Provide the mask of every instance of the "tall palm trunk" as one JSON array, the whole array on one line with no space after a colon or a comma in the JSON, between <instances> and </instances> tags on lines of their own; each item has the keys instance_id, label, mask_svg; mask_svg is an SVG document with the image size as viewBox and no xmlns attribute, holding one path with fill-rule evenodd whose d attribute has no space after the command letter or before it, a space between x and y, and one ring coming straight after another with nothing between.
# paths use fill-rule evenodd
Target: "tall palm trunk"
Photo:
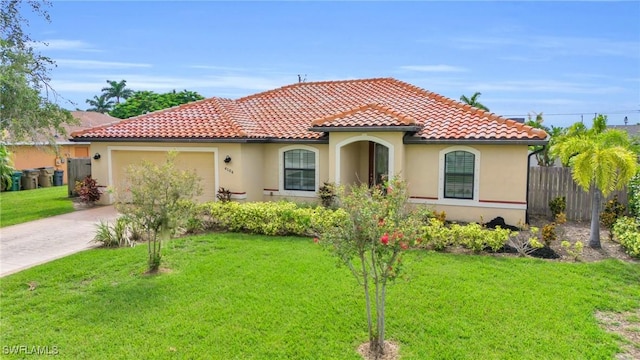
<instances>
[{"instance_id":1,"label":"tall palm trunk","mask_svg":"<svg viewBox=\"0 0 640 360\"><path fill-rule=\"evenodd\" d=\"M601 248L600 235L600 223L599 219L601 198L601 191L594 187L594 195L592 201L591 231L589 246L597 249Z\"/></svg>"}]
</instances>

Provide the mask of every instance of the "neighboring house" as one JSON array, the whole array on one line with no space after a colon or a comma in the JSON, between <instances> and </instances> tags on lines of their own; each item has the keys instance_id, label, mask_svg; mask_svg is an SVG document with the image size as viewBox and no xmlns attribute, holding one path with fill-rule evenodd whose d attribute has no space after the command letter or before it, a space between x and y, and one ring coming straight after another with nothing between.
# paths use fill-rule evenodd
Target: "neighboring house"
<instances>
[{"instance_id":1,"label":"neighboring house","mask_svg":"<svg viewBox=\"0 0 640 360\"><path fill-rule=\"evenodd\" d=\"M124 120L118 123L72 133L73 141L91 142L90 153L100 153L102 158L92 161L92 174L102 185L119 187L123 184L126 166L143 160L161 161L169 150L177 150L180 168L195 170L203 180L204 190L201 201L214 201L219 187L230 189L237 200L256 201L285 199L316 201L318 188L325 182L348 184L362 182L375 185L388 175L398 175L407 180L412 202L432 205L436 209L446 211L448 219L463 221L487 221L498 215L513 224L525 221L528 163L528 145L548 143L545 132L476 108L391 78L371 79L299 83L237 99L211 98ZM101 200L104 204L114 201L109 193Z\"/></svg>"},{"instance_id":2,"label":"neighboring house","mask_svg":"<svg viewBox=\"0 0 640 360\"><path fill-rule=\"evenodd\" d=\"M633 125L608 125L607 127L612 129L616 129L626 131L630 137L638 137L640 134L640 124L637 124Z\"/></svg>"},{"instance_id":3,"label":"neighboring house","mask_svg":"<svg viewBox=\"0 0 640 360\"><path fill-rule=\"evenodd\" d=\"M89 142L74 142L70 141L65 137L54 134L57 146L57 151L43 141L42 143L27 142L17 143L13 143L9 142L8 147L12 154L13 167L18 170L31 169L45 167L53 167L57 170L65 170L64 183L66 183L67 165L67 158L89 157ZM72 132L116 122L120 120L111 116L95 112L73 111L71 113L73 117L79 120L79 125L70 126L66 127L68 135Z\"/></svg>"}]
</instances>

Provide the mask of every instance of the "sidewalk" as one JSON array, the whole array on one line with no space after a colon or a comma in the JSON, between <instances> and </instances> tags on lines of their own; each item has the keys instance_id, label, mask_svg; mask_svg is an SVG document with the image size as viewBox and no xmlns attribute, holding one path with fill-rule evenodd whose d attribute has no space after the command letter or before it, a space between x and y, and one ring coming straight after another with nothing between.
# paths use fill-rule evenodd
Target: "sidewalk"
<instances>
[{"instance_id":1,"label":"sidewalk","mask_svg":"<svg viewBox=\"0 0 640 360\"><path fill-rule=\"evenodd\" d=\"M66 214L6 227L0 229L0 278L13 273L96 246L92 241L95 235L96 227L100 220L111 221L118 217L113 206L97 206L91 209L81 210Z\"/></svg>"}]
</instances>

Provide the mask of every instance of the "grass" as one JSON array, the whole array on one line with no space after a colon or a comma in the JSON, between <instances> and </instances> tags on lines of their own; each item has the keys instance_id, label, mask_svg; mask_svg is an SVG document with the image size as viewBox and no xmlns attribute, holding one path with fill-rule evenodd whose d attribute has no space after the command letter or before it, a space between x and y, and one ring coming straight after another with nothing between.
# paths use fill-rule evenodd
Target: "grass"
<instances>
[{"instance_id":1,"label":"grass","mask_svg":"<svg viewBox=\"0 0 640 360\"><path fill-rule=\"evenodd\" d=\"M345 267L336 267L336 260L309 239L228 234L215 234L182 238L166 244L163 261L167 271L157 275L145 275L146 246L116 249L97 249L83 252L3 278L0 284L1 301L0 346L54 346L61 359L194 358L223 359L360 359L355 350L367 337L362 291ZM611 359L619 349L616 336L601 329L594 316L595 310L624 311L637 308L640 303L640 266L615 260L592 263L562 263L531 259L416 252L405 256L405 275L388 288L387 315L387 338L399 343L402 359Z\"/></svg>"},{"instance_id":2,"label":"grass","mask_svg":"<svg viewBox=\"0 0 640 360\"><path fill-rule=\"evenodd\" d=\"M68 198L66 186L57 186L37 189L0 193L0 227L8 226L48 217L68 213L74 211L72 200Z\"/></svg>"}]
</instances>

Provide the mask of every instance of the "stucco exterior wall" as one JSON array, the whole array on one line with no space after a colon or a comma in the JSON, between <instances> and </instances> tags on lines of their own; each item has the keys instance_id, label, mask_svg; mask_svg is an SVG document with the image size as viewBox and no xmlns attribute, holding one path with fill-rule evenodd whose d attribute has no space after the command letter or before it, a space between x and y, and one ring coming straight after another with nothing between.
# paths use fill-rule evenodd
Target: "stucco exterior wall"
<instances>
[{"instance_id":1,"label":"stucco exterior wall","mask_svg":"<svg viewBox=\"0 0 640 360\"><path fill-rule=\"evenodd\" d=\"M285 190L282 183L283 169L283 151L300 148L315 151L317 155L316 178L316 188L322 186L325 181L329 181L328 158L328 144L301 144L279 143L263 144L261 149L263 165L262 168L263 189L263 196L262 200L267 201L289 200L299 202L317 202L317 192L290 192ZM246 144L249 148L258 144Z\"/></svg>"},{"instance_id":2,"label":"stucco exterior wall","mask_svg":"<svg viewBox=\"0 0 640 360\"><path fill-rule=\"evenodd\" d=\"M60 157L57 156L53 149L47 146L21 145L10 145L8 150L12 153L11 157L15 170L31 169L43 167L54 167L55 169L64 171L63 182L65 185L67 182L67 158L87 157L89 152L89 144L79 144L77 145L60 145L58 152Z\"/></svg>"},{"instance_id":3,"label":"stucco exterior wall","mask_svg":"<svg viewBox=\"0 0 640 360\"><path fill-rule=\"evenodd\" d=\"M354 173L358 173L361 181L366 182L368 178L368 145L369 141L377 142L388 147L390 159L389 169L390 175L396 175L401 174L405 155L403 140L404 132L331 132L329 138L329 178L331 182L348 184L355 182L354 177ZM355 160L348 151L350 149L359 150ZM353 161L357 161L359 164L351 165ZM341 163L344 161L348 162L345 164Z\"/></svg>"},{"instance_id":4,"label":"stucco exterior wall","mask_svg":"<svg viewBox=\"0 0 640 360\"><path fill-rule=\"evenodd\" d=\"M129 164L139 163L142 159L157 162L165 161L167 151L178 150L177 168L185 170L194 170L202 178L203 194L196 200L201 201L211 201L215 200L218 187L230 187L243 175L241 170L233 173L224 170L224 156L229 155L240 160L240 144L222 144L208 143L204 144L182 143L152 143L118 142L107 143L95 142L91 144L90 154L100 153L102 157L98 160L91 158L92 168L92 175L100 185L108 187L115 187L121 184L126 168ZM113 203L113 196L106 194L99 201L103 204Z\"/></svg>"},{"instance_id":5,"label":"stucco exterior wall","mask_svg":"<svg viewBox=\"0 0 640 360\"><path fill-rule=\"evenodd\" d=\"M449 219L463 221L488 221L497 216L502 216L507 223L515 225L519 222L525 222L527 179L527 162L528 148L524 145L473 145L462 147L455 145L432 145L410 144L406 146L406 156L405 171L412 202L427 204L439 211L445 210ZM450 150L466 150L472 149L479 153L477 196L472 200L445 199L441 187L443 166L441 156Z\"/></svg>"}]
</instances>

